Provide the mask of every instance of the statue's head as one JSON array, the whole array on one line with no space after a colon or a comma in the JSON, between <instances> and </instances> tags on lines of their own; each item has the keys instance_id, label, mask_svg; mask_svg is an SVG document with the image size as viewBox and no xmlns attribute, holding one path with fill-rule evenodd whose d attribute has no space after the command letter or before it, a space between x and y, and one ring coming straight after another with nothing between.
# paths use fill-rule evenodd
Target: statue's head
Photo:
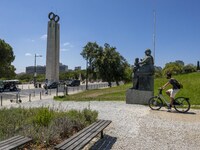
<instances>
[{"instance_id":1,"label":"statue's head","mask_svg":"<svg viewBox=\"0 0 200 150\"><path fill-rule=\"evenodd\" d=\"M151 55L151 50L150 49L146 49L145 52L145 53L147 56Z\"/></svg>"},{"instance_id":2,"label":"statue's head","mask_svg":"<svg viewBox=\"0 0 200 150\"><path fill-rule=\"evenodd\" d=\"M139 62L139 58L135 58L135 63L138 63Z\"/></svg>"}]
</instances>

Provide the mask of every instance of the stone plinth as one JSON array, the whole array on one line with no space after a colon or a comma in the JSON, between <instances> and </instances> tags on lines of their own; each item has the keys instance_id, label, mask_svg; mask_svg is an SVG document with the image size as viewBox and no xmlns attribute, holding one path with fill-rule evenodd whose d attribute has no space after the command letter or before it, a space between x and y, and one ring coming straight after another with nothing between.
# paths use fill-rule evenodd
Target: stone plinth
<instances>
[{"instance_id":1,"label":"stone plinth","mask_svg":"<svg viewBox=\"0 0 200 150\"><path fill-rule=\"evenodd\" d=\"M153 91L144 91L132 89L128 89L126 93L126 103L129 104L148 104L148 100L153 96Z\"/></svg>"}]
</instances>

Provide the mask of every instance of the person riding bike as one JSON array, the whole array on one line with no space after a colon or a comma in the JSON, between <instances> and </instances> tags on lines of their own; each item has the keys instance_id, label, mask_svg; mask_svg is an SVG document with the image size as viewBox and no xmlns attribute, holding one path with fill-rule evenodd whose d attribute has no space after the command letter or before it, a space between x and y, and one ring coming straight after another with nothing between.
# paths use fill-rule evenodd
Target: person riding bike
<instances>
[{"instance_id":1,"label":"person riding bike","mask_svg":"<svg viewBox=\"0 0 200 150\"><path fill-rule=\"evenodd\" d=\"M166 93L170 98L170 104L168 108L169 113L171 111L171 107L174 105L176 105L178 104L175 104L174 99L175 96L179 91L181 87L180 83L176 80L177 79L172 78L172 74L168 72L167 75L167 77L166 78L170 80L165 84L165 85L160 88L165 89L165 87L166 87L171 84L172 85L172 89L167 90Z\"/></svg>"}]
</instances>

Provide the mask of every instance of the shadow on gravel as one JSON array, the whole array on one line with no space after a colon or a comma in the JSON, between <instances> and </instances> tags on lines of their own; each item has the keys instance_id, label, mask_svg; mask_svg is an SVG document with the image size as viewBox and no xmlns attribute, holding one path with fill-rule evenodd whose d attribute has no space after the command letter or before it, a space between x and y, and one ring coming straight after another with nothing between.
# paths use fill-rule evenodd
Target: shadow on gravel
<instances>
[{"instance_id":1,"label":"shadow on gravel","mask_svg":"<svg viewBox=\"0 0 200 150\"><path fill-rule=\"evenodd\" d=\"M112 147L116 141L118 139L116 137L112 137L108 135L105 134L103 139L98 140L90 149L91 150L108 150L112 149Z\"/></svg>"},{"instance_id":2,"label":"shadow on gravel","mask_svg":"<svg viewBox=\"0 0 200 150\"><path fill-rule=\"evenodd\" d=\"M176 111L177 110L172 110L171 112L167 112L167 108L166 110L162 109L164 110L150 110L150 112L163 112L170 113L181 114L192 115L196 115L196 113L194 112L190 112L190 111L185 113L181 113Z\"/></svg>"},{"instance_id":3,"label":"shadow on gravel","mask_svg":"<svg viewBox=\"0 0 200 150\"><path fill-rule=\"evenodd\" d=\"M182 113L175 111L170 112L173 113L181 114L192 115L196 115L196 113L194 112L190 112Z\"/></svg>"}]
</instances>

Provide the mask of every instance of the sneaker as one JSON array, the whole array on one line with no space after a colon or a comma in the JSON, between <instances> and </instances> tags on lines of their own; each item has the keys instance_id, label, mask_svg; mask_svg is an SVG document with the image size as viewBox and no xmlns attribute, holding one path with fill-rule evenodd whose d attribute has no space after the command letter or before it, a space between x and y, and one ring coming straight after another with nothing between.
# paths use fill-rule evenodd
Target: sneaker
<instances>
[{"instance_id":1,"label":"sneaker","mask_svg":"<svg viewBox=\"0 0 200 150\"><path fill-rule=\"evenodd\" d=\"M170 104L166 107L169 109L171 109L172 105Z\"/></svg>"},{"instance_id":2,"label":"sneaker","mask_svg":"<svg viewBox=\"0 0 200 150\"><path fill-rule=\"evenodd\" d=\"M171 104L167 106L168 110L167 112L171 112L171 106L172 108Z\"/></svg>"},{"instance_id":3,"label":"sneaker","mask_svg":"<svg viewBox=\"0 0 200 150\"><path fill-rule=\"evenodd\" d=\"M171 109L168 109L167 112L171 112Z\"/></svg>"}]
</instances>

